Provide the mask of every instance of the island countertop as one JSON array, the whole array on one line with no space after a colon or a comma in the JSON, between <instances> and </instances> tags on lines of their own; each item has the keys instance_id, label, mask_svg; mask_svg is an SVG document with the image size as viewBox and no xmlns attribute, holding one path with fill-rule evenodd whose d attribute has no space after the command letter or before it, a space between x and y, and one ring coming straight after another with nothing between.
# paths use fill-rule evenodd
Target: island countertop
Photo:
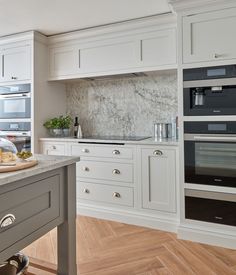
<instances>
[{"instance_id":1,"label":"island countertop","mask_svg":"<svg viewBox=\"0 0 236 275\"><path fill-rule=\"evenodd\" d=\"M27 177L33 176L46 172L72 164L78 161L79 161L79 157L58 156L39 155L35 155L35 159L39 160L38 161L38 165L34 166L34 167L23 170L15 171L17 172L12 172L0 173L0 186L16 181L23 179Z\"/></svg>"}]
</instances>

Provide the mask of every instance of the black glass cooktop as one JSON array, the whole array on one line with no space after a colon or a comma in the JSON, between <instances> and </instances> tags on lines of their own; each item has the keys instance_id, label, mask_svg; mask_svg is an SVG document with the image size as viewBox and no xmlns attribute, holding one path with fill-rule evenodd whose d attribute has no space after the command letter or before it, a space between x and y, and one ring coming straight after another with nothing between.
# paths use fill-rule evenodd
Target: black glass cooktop
<instances>
[{"instance_id":1,"label":"black glass cooktop","mask_svg":"<svg viewBox=\"0 0 236 275\"><path fill-rule=\"evenodd\" d=\"M84 139L101 140L106 140L123 141L139 141L144 140L150 137L144 136L86 136L82 138Z\"/></svg>"}]
</instances>

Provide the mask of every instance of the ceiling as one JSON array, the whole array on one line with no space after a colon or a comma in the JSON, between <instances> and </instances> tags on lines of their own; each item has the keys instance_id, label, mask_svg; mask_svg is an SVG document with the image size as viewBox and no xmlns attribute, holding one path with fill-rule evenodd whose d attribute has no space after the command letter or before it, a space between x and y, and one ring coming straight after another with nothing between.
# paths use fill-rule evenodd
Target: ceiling
<instances>
[{"instance_id":1,"label":"ceiling","mask_svg":"<svg viewBox=\"0 0 236 275\"><path fill-rule=\"evenodd\" d=\"M170 12L170 8L166 0L0 0L0 36L8 35L31 30L37 30L47 35L51 35L81 29L112 23L163 13Z\"/></svg>"}]
</instances>

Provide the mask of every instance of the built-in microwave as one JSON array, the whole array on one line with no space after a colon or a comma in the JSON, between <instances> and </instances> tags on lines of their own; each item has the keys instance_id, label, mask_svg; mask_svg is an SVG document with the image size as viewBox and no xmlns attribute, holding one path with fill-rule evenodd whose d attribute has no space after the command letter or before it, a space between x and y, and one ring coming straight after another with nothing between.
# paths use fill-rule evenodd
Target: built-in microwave
<instances>
[{"instance_id":1,"label":"built-in microwave","mask_svg":"<svg viewBox=\"0 0 236 275\"><path fill-rule=\"evenodd\" d=\"M183 93L184 103L184 116L202 116L215 115L213 116L222 115L236 115L236 65L226 65L228 66L209 67L189 69L185 69L183 72L183 83L184 89Z\"/></svg>"},{"instance_id":2,"label":"built-in microwave","mask_svg":"<svg viewBox=\"0 0 236 275\"><path fill-rule=\"evenodd\" d=\"M26 118L30 118L31 116L31 85L29 84L19 84L21 85L1 86L0 87L0 119L11 119Z\"/></svg>"},{"instance_id":3,"label":"built-in microwave","mask_svg":"<svg viewBox=\"0 0 236 275\"><path fill-rule=\"evenodd\" d=\"M209 122L203 121L205 122L184 122L184 163L185 183L234 187L236 187L236 122L232 121L225 121Z\"/></svg>"}]
</instances>

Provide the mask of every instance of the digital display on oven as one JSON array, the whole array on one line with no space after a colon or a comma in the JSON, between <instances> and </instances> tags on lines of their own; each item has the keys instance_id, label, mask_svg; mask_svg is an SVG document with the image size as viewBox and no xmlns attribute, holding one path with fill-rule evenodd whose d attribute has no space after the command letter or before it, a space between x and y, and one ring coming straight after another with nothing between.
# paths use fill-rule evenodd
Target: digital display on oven
<instances>
[{"instance_id":1,"label":"digital display on oven","mask_svg":"<svg viewBox=\"0 0 236 275\"><path fill-rule=\"evenodd\" d=\"M208 77L221 76L225 76L226 74L226 68L220 68L218 69L208 69L207 71L207 75Z\"/></svg>"},{"instance_id":2,"label":"digital display on oven","mask_svg":"<svg viewBox=\"0 0 236 275\"><path fill-rule=\"evenodd\" d=\"M208 124L208 131L226 131L227 129L227 125L225 124Z\"/></svg>"}]
</instances>

